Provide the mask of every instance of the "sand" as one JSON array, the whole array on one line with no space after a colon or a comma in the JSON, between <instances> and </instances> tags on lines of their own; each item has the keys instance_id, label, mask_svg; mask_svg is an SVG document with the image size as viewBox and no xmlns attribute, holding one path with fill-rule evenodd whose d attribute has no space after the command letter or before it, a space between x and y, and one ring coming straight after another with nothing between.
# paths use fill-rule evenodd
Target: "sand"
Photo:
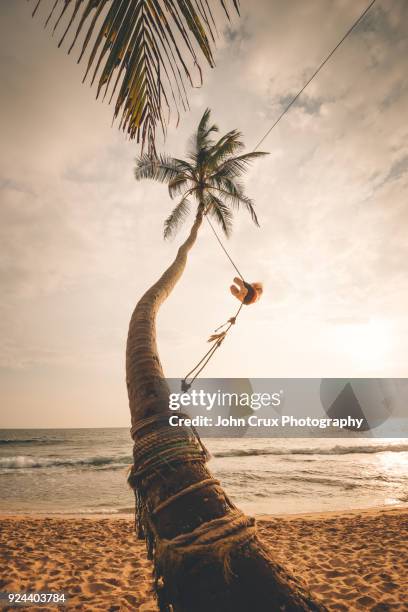
<instances>
[{"instance_id":1,"label":"sand","mask_svg":"<svg viewBox=\"0 0 408 612\"><path fill-rule=\"evenodd\" d=\"M69 595L68 610L88 610L157 612L151 586L151 568L145 554L144 543L134 540L132 517L104 518L2 516L0 520L0 591L66 591ZM408 509L399 509L320 514L264 517L259 520L259 531L272 547L279 562L285 565L301 578L310 591L327 606L328 610L361 611L382 611L407 610L408 592ZM54 610L57 608L30 606L30 610Z\"/></svg>"}]
</instances>

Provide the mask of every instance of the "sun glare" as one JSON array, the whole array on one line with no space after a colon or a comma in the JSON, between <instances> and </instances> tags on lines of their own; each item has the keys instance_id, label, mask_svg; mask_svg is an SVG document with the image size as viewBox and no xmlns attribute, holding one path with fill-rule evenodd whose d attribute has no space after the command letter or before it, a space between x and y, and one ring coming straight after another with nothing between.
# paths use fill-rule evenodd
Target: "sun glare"
<instances>
[{"instance_id":1,"label":"sun glare","mask_svg":"<svg viewBox=\"0 0 408 612\"><path fill-rule=\"evenodd\" d=\"M378 319L374 318L364 323L344 325L338 326L336 330L336 341L339 350L347 355L353 364L359 367L370 368L383 368L385 362L390 355L392 350L394 335L390 322L384 319Z\"/></svg>"}]
</instances>

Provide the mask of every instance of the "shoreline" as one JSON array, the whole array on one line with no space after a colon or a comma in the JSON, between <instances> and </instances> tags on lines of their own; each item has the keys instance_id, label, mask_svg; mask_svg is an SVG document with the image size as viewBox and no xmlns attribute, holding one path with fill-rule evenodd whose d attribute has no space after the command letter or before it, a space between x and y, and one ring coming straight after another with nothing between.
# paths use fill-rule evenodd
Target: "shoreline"
<instances>
[{"instance_id":1,"label":"shoreline","mask_svg":"<svg viewBox=\"0 0 408 612\"><path fill-rule=\"evenodd\" d=\"M145 542L135 539L133 515L41 515L37 514L26 515L0 514L0 591L29 591L66 592L69 598L66 610L157 612L152 586L151 562L147 560ZM271 514L258 516L258 530L261 537L272 549L276 562L291 571L318 600L324 603L328 611L359 612L382 612L404 610L406 605L406 586L408 578L408 505L356 510L292 514Z\"/></svg>"},{"instance_id":2,"label":"shoreline","mask_svg":"<svg viewBox=\"0 0 408 612\"><path fill-rule=\"evenodd\" d=\"M330 518L360 515L369 515L379 513L389 513L403 511L408 512L408 502L401 502L400 504L380 505L379 506L333 510L311 512L287 513L277 512L253 514L257 521L270 521L278 518L288 520L302 519L307 520L316 520ZM46 512L42 513L37 511L31 512L0 512L0 521L4 519L21 520L31 519L35 520L50 519L54 518L64 520L79 519L92 520L132 520L134 517L134 510L128 512L106 513L80 513L70 512L66 513L58 512Z\"/></svg>"}]
</instances>

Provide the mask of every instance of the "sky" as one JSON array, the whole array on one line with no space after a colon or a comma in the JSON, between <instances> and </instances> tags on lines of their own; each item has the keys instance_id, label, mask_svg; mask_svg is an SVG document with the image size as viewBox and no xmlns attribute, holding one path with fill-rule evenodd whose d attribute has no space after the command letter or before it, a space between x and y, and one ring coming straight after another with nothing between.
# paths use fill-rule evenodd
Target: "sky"
<instances>
[{"instance_id":1,"label":"sky","mask_svg":"<svg viewBox=\"0 0 408 612\"><path fill-rule=\"evenodd\" d=\"M162 240L163 221L173 206L165 186L132 178L138 146L112 125L112 107L95 100L95 91L81 82L84 68L64 52L43 26L47 3L37 19L31 19L28 3L22 1L0 3L1 138L0 153L0 427L101 427L130 425L123 366L128 321L138 298L170 263L191 222L187 223L172 242ZM261 227L256 229L245 210L237 214L228 247L247 279L265 283L262 300L246 310L206 372L208 377L405 377L408 373L408 277L405 270L408 254L408 3L404 0L380 0L261 146L271 154L256 163L245 179L247 194L255 200ZM206 106L222 132L238 127L249 150L254 147L282 110L366 6L361 0L242 0L242 16L220 31L214 70L204 68L204 86L190 90L190 111L182 115L178 127L173 114L166 142L158 139L158 148L180 158ZM205 352L207 335L234 313L237 304L228 289L235 272L204 225L179 285L163 306L158 319L159 352L167 377L182 377Z\"/></svg>"}]
</instances>

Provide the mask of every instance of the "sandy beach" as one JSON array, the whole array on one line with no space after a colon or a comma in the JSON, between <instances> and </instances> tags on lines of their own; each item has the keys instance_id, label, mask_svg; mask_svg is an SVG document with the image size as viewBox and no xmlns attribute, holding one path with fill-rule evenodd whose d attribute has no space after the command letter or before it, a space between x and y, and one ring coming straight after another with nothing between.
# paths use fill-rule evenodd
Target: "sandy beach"
<instances>
[{"instance_id":1,"label":"sandy beach","mask_svg":"<svg viewBox=\"0 0 408 612\"><path fill-rule=\"evenodd\" d=\"M70 596L65 610L137 610L141 612L157 612L152 590L150 563L146 558L144 543L135 540L132 516L109 518L99 516L90 518L68 517L11 516L0 516L0 560L1 574L0 591L64 591ZM291 569L329 610L358 611L369 610L373 612L400 610L406 609L408 586L408 508L397 508L339 513L259 517L258 530L274 549L277 561ZM38 609L31 605L30 610Z\"/></svg>"}]
</instances>

